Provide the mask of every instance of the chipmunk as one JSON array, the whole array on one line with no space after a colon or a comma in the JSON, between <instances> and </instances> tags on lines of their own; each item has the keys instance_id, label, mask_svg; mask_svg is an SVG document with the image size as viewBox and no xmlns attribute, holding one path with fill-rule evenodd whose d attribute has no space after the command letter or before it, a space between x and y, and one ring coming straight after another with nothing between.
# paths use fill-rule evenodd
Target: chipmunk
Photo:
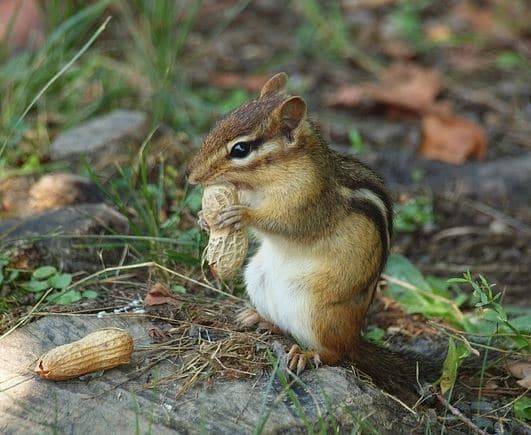
<instances>
[{"instance_id":1,"label":"chipmunk","mask_svg":"<svg viewBox=\"0 0 531 435\"><path fill-rule=\"evenodd\" d=\"M201 149L189 166L189 182L203 186L229 182L237 188L240 204L227 207L219 215L218 227L250 228L261 244L245 268L244 275L247 292L254 307L243 311L238 319L243 326L265 325L293 336L299 344L294 344L288 354L288 366L294 371L301 372L308 363L333 365L343 360L349 360L383 386L394 392L417 384L417 357L395 353L363 340L362 329L367 311L373 299L379 278L387 259L393 230L393 212L392 201L381 178L371 169L359 161L333 151L322 138L318 128L308 116L306 102L300 96L290 96L286 93L287 75L279 72L262 87L259 97L234 110L218 122L204 140Z\"/></svg>"}]
</instances>

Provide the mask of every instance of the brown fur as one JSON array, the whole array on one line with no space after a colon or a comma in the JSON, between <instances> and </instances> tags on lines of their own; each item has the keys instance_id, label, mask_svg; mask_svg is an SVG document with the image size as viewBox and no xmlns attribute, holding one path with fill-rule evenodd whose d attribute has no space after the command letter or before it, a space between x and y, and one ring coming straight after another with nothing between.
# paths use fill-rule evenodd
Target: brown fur
<instances>
[{"instance_id":1,"label":"brown fur","mask_svg":"<svg viewBox=\"0 0 531 435\"><path fill-rule=\"evenodd\" d=\"M230 182L243 191L247 190L260 199L259 203L242 209L242 221L259 231L286 241L295 249L299 246L319 261L319 271L306 277L305 287L311 289L310 304L313 332L320 345L318 350L324 363L332 364L342 359L350 359L376 378L382 379L381 372L395 373L396 367L405 361L399 356L383 350L384 359L378 360L378 349L362 340L361 332L367 310L372 300L378 278L385 264L389 249L388 237L392 232L392 204L381 178L360 161L342 156L332 151L321 137L317 128L306 116L306 105L300 97L290 97L284 93L285 74L274 77L264 85L260 98L243 105L219 121L204 141L201 149L191 166L191 180L205 184ZM240 165L228 157L227 144L242 136L263 139L269 148L256 151L252 160ZM385 207L384 212L370 199L354 196L358 189L367 189L379 198ZM404 377L411 383L410 370Z\"/></svg>"}]
</instances>

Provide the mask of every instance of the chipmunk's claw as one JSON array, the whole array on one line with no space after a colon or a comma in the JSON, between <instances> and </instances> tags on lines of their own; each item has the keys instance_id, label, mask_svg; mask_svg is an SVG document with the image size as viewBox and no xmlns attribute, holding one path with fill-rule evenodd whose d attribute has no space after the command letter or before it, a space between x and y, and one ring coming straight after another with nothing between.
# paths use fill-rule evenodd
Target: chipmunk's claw
<instances>
[{"instance_id":1,"label":"chipmunk's claw","mask_svg":"<svg viewBox=\"0 0 531 435\"><path fill-rule=\"evenodd\" d=\"M321 364L320 354L315 351L303 351L299 346L295 344L291 348L287 356L287 363L290 370L298 375L306 368L308 362L312 362L317 369Z\"/></svg>"},{"instance_id":2,"label":"chipmunk's claw","mask_svg":"<svg viewBox=\"0 0 531 435\"><path fill-rule=\"evenodd\" d=\"M203 211L199 211L198 216L197 222L201 229L208 231L210 230L210 228L207 222L204 217Z\"/></svg>"},{"instance_id":3,"label":"chipmunk's claw","mask_svg":"<svg viewBox=\"0 0 531 435\"><path fill-rule=\"evenodd\" d=\"M246 224L248 208L247 206L239 205L230 205L226 207L219 213L218 218L216 224L219 228L231 227L237 230L243 228Z\"/></svg>"}]
</instances>

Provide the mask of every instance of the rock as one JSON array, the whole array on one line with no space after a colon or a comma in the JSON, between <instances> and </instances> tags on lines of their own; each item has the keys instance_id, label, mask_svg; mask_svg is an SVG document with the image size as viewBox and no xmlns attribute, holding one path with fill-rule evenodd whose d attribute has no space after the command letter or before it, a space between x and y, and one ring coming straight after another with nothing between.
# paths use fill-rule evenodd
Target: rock
<instances>
[{"instance_id":1,"label":"rock","mask_svg":"<svg viewBox=\"0 0 531 435\"><path fill-rule=\"evenodd\" d=\"M98 186L87 178L67 173L51 173L43 176L35 183L33 177L29 176L11 177L0 181L0 217L28 216L34 213L80 203L96 203L103 202L104 198Z\"/></svg>"},{"instance_id":2,"label":"rock","mask_svg":"<svg viewBox=\"0 0 531 435\"><path fill-rule=\"evenodd\" d=\"M134 337L136 349L149 344L148 331L152 325L148 320L109 315L100 319L89 315L48 316L15 331L3 340L0 356L0 376L3 393L0 397L0 432L5 434L54 432L65 433L162 433L197 433L201 432L225 434L252 433L263 423L265 434L292 431L307 432L305 420L318 425L319 420L342 432L356 428L369 428L383 434L410 434L427 417L418 411L417 417L374 388L360 381L349 368L327 367L307 371L301 376L302 384L293 384L292 391L301 406L295 406L286 394L283 385L270 373L244 380L213 380L206 385L197 384L181 398L175 399L183 381L172 380L171 376L175 371L175 362L162 362L144 372L146 351L134 351L132 363L106 372L100 377L56 383L40 379L30 371L40 354L51 348L80 338L97 329L113 326L125 329ZM162 379L153 390L145 386L149 380ZM432 427L436 426L433 417L429 417Z\"/></svg>"},{"instance_id":3,"label":"rock","mask_svg":"<svg viewBox=\"0 0 531 435\"><path fill-rule=\"evenodd\" d=\"M16 177L11 177L0 180L0 216L14 216L22 214L29 208L29 191L34 182L33 177L27 176L18 176Z\"/></svg>"},{"instance_id":4,"label":"rock","mask_svg":"<svg viewBox=\"0 0 531 435\"><path fill-rule=\"evenodd\" d=\"M116 110L109 113L93 119L59 134L51 144L51 157L55 160L66 160L71 162L78 163L84 158L97 170L115 162L118 155L128 156L132 145L136 150L147 134L148 128L147 116L143 112L123 110Z\"/></svg>"},{"instance_id":5,"label":"rock","mask_svg":"<svg viewBox=\"0 0 531 435\"><path fill-rule=\"evenodd\" d=\"M103 202L104 198L102 193L96 184L92 183L89 179L72 174L64 173L54 173L45 175L36 183L30 188L29 193L30 199L29 203L30 207L33 211L41 211L58 208L65 206L74 204Z\"/></svg>"},{"instance_id":6,"label":"rock","mask_svg":"<svg viewBox=\"0 0 531 435\"><path fill-rule=\"evenodd\" d=\"M26 255L31 257L36 264L52 264L66 271L94 270L102 267L97 255L101 240L87 239L82 236L103 234L111 230L118 234L126 234L128 230L128 222L125 217L107 205L101 204L84 204L36 214L24 219L11 219L0 221L0 241L7 246L11 253L10 257L23 260ZM111 262L116 258L116 251L103 250L104 258ZM82 243L85 247L76 247Z\"/></svg>"},{"instance_id":7,"label":"rock","mask_svg":"<svg viewBox=\"0 0 531 435\"><path fill-rule=\"evenodd\" d=\"M459 166L430 161L415 157L412 152L389 150L384 153L380 153L367 157L367 162L381 173L390 185L406 187L416 184L412 176L413 169L422 169L424 173L422 183L426 183L436 192L441 193L456 192L494 204L507 203L517 205L528 204L531 199L531 192L529 188L531 181L531 152L518 157L503 158L488 162L474 162Z\"/></svg>"}]
</instances>

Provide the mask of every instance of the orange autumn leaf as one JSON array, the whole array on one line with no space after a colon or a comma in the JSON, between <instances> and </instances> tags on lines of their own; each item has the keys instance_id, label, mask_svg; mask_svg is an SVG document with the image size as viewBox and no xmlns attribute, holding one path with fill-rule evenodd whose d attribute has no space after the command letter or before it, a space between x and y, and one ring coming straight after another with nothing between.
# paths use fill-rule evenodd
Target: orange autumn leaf
<instances>
[{"instance_id":1,"label":"orange autumn leaf","mask_svg":"<svg viewBox=\"0 0 531 435\"><path fill-rule=\"evenodd\" d=\"M423 111L430 107L441 90L442 87L440 75L435 69L424 68L409 64L395 64L383 73L380 85L373 85L369 88L371 96L377 101L381 103L400 107L414 111Z\"/></svg>"},{"instance_id":2,"label":"orange autumn leaf","mask_svg":"<svg viewBox=\"0 0 531 435\"><path fill-rule=\"evenodd\" d=\"M179 306L182 304L178 297L173 293L170 290L165 284L159 283L155 283L149 290L144 300L144 305L147 307L151 306L167 304Z\"/></svg>"},{"instance_id":3,"label":"orange autumn leaf","mask_svg":"<svg viewBox=\"0 0 531 435\"><path fill-rule=\"evenodd\" d=\"M43 44L45 39L44 32L44 22L40 2L36 0L28 0L24 1L12 0L2 0L0 3L0 42L7 42L7 46L11 49L37 49Z\"/></svg>"},{"instance_id":4,"label":"orange autumn leaf","mask_svg":"<svg viewBox=\"0 0 531 435\"><path fill-rule=\"evenodd\" d=\"M420 148L420 154L427 158L454 164L462 164L469 158L474 158L481 159L485 157L486 151L486 137L482 128L472 121L452 115L432 114L425 115L422 122L423 141Z\"/></svg>"},{"instance_id":5,"label":"orange autumn leaf","mask_svg":"<svg viewBox=\"0 0 531 435\"><path fill-rule=\"evenodd\" d=\"M471 29L480 34L502 39L511 39L512 35L510 29L498 18L494 8L487 8L483 6L476 6L473 2L467 1L462 1L457 3L452 12L453 16L458 20L468 25Z\"/></svg>"},{"instance_id":6,"label":"orange autumn leaf","mask_svg":"<svg viewBox=\"0 0 531 435\"><path fill-rule=\"evenodd\" d=\"M399 63L391 66L381 74L380 80L376 83L369 83L357 85L350 85L341 87L327 98L327 104L334 106L342 106L353 107L365 100L371 100L378 103L415 112L424 112L433 104L442 87L441 78L437 71L429 68L425 68L410 64L403 64Z\"/></svg>"}]
</instances>

